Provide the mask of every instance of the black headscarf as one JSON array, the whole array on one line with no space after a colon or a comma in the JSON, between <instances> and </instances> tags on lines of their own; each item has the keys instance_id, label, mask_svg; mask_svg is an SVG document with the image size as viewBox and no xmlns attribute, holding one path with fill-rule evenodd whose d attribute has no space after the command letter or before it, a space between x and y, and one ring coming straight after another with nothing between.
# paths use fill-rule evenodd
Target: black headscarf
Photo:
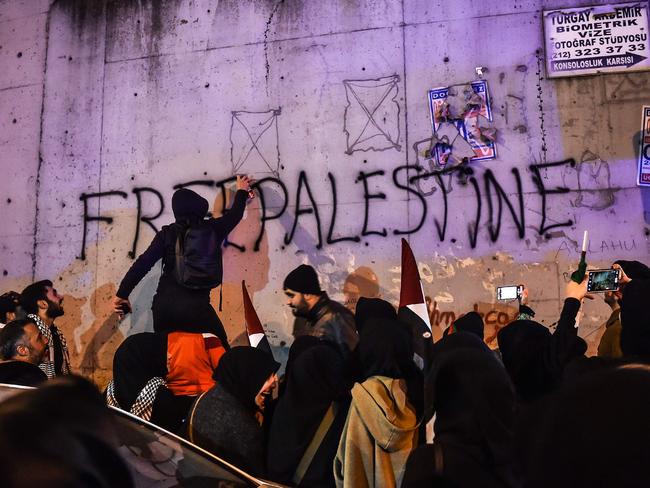
<instances>
[{"instance_id":1,"label":"black headscarf","mask_svg":"<svg viewBox=\"0 0 650 488\"><path fill-rule=\"evenodd\" d=\"M525 402L530 402L551 391L559 381L562 375L564 368L570 360L583 355L587 347L583 339L576 336L564 338L568 343L558 347L558 342L544 325L530 320L517 320L498 331L497 338L500 351L504 365L514 385L519 398Z\"/></svg>"},{"instance_id":2,"label":"black headscarf","mask_svg":"<svg viewBox=\"0 0 650 488\"><path fill-rule=\"evenodd\" d=\"M620 368L594 372L567 385L549 397L543 404L543 414L535 416L534 422L521 422L526 428L528 436L518 448L527 460L525 476L529 487L572 488L578 486L595 486L629 488L650 485L650 448L648 442L650 435L650 423L647 418L650 407L650 372L647 366L637 365L628 365Z\"/></svg>"},{"instance_id":3,"label":"black headscarf","mask_svg":"<svg viewBox=\"0 0 650 488\"><path fill-rule=\"evenodd\" d=\"M650 358L650 280L634 279L626 285L621 302L621 346L624 356L641 356Z\"/></svg>"},{"instance_id":4,"label":"black headscarf","mask_svg":"<svg viewBox=\"0 0 650 488\"><path fill-rule=\"evenodd\" d=\"M299 462L330 405L342 395L345 386L344 361L337 349L329 343L322 342L303 351L295 359L292 367L286 378L286 386L283 396L279 399L274 412L270 433L267 455L267 467L269 475L273 480L286 483L290 482ZM319 459L315 461L327 466L324 477L333 481L332 464L338 444L338 435L331 436L334 441L327 443L325 439L321 445L329 448L321 448L318 452Z\"/></svg>"},{"instance_id":5,"label":"black headscarf","mask_svg":"<svg viewBox=\"0 0 650 488\"><path fill-rule=\"evenodd\" d=\"M176 221L197 221L203 219L207 214L209 207L208 201L195 192L185 187L174 192L172 199L172 208Z\"/></svg>"},{"instance_id":6,"label":"black headscarf","mask_svg":"<svg viewBox=\"0 0 650 488\"><path fill-rule=\"evenodd\" d=\"M90 487L109 488L118 486L127 488L134 485L127 466L116 450L117 441L111 415L96 387L81 377L66 376L51 380L37 389L20 393L0 403L0 459L0 476L3 486L15 488L25 488L35 486L62 487Z\"/></svg>"},{"instance_id":7,"label":"black headscarf","mask_svg":"<svg viewBox=\"0 0 650 488\"><path fill-rule=\"evenodd\" d=\"M362 330L359 337L358 354L360 383L373 376L384 376L395 379L404 379L406 383L408 400L415 409L419 419L423 410L423 375L412 360L414 351L411 334L406 325L399 321L383 318L373 321L372 327L367 327Z\"/></svg>"},{"instance_id":8,"label":"black headscarf","mask_svg":"<svg viewBox=\"0 0 650 488\"><path fill-rule=\"evenodd\" d=\"M467 480L474 486L484 485L481 480L490 475L504 486L515 486L513 451L515 408L514 390L507 373L496 357L490 352L477 349L460 349L444 356L435 366L426 381L433 384L433 396L431 400L436 414L434 429L436 435L435 442L442 446L446 463L445 475L450 479L465 480L459 486L468 486ZM478 464L474 469L467 469L467 461Z\"/></svg>"},{"instance_id":9,"label":"black headscarf","mask_svg":"<svg viewBox=\"0 0 650 488\"><path fill-rule=\"evenodd\" d=\"M634 261L618 260L613 264L619 264L625 273L629 278L633 280L638 279L650 279L650 268L644 264L638 261Z\"/></svg>"},{"instance_id":10,"label":"black headscarf","mask_svg":"<svg viewBox=\"0 0 650 488\"><path fill-rule=\"evenodd\" d=\"M476 335L465 332L459 332L444 337L434 344L433 349L433 355L434 359L430 369L426 372L427 378L424 383L424 396L425 404L424 419L426 423L433 417L434 411L433 407L434 389L434 384L431 380L437 368L440 364L444 364L445 357L452 353L459 351L470 350L477 350L484 353L492 354L488 346L480 339Z\"/></svg>"},{"instance_id":11,"label":"black headscarf","mask_svg":"<svg viewBox=\"0 0 650 488\"><path fill-rule=\"evenodd\" d=\"M357 330L360 333L367 322L373 319L383 318L388 319L397 320L397 314L395 308L388 302L382 299L376 298L372 298L360 297L357 303L355 314L355 322Z\"/></svg>"},{"instance_id":12,"label":"black headscarf","mask_svg":"<svg viewBox=\"0 0 650 488\"><path fill-rule=\"evenodd\" d=\"M477 312L471 311L454 321L451 327L445 330L445 335L451 334L451 331L456 332L465 332L473 334L480 338L482 341L484 338L484 323L482 318Z\"/></svg>"},{"instance_id":13,"label":"black headscarf","mask_svg":"<svg viewBox=\"0 0 650 488\"><path fill-rule=\"evenodd\" d=\"M362 379L364 380L372 376L384 376L396 379L406 379L414 368L413 357L413 347L410 334L406 327L400 321L382 318L374 321L373 326L361 330L358 347L361 366Z\"/></svg>"},{"instance_id":14,"label":"black headscarf","mask_svg":"<svg viewBox=\"0 0 650 488\"><path fill-rule=\"evenodd\" d=\"M219 385L240 401L242 405L252 410L256 410L255 398L268 378L279 369L280 364L276 362L270 354L257 348L243 346L233 348L226 352L221 358L218 366L213 375Z\"/></svg>"},{"instance_id":15,"label":"black headscarf","mask_svg":"<svg viewBox=\"0 0 650 488\"><path fill-rule=\"evenodd\" d=\"M167 334L145 332L128 336L116 350L113 362L113 376L116 399L122 409L129 410L148 381L156 377L166 378L167 372Z\"/></svg>"},{"instance_id":16,"label":"black headscarf","mask_svg":"<svg viewBox=\"0 0 650 488\"><path fill-rule=\"evenodd\" d=\"M441 339L436 345L433 365L425 380L426 420L430 419L436 411L434 445L423 445L416 449L408 459L403 486L442 486L437 478L442 477L448 481L450 486L508 487L517 485L514 473L513 451L514 435L515 403L514 389L505 370L492 351L473 333L459 332ZM443 461L442 472L435 472L435 450L441 450Z\"/></svg>"}]
</instances>

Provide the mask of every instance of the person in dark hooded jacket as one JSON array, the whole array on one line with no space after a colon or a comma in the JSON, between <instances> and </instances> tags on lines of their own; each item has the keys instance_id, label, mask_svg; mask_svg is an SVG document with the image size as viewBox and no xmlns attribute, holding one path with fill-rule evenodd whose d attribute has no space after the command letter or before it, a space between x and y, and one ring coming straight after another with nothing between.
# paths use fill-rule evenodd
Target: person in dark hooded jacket
<instances>
[{"instance_id":1,"label":"person in dark hooded jacket","mask_svg":"<svg viewBox=\"0 0 650 488\"><path fill-rule=\"evenodd\" d=\"M335 346L330 343L311 336L303 336L296 339L289 353L293 360L285 376L286 386L274 410L268 445L267 462L268 477L274 481L286 484L309 487L322 487L335 486L332 466L349 404L349 395L346 388L344 359ZM315 339L306 349L301 339ZM298 351L294 351L294 345L298 347ZM306 456L309 446L313 446ZM298 466L304 466L300 471Z\"/></svg>"},{"instance_id":2,"label":"person in dark hooded jacket","mask_svg":"<svg viewBox=\"0 0 650 488\"><path fill-rule=\"evenodd\" d=\"M515 402L514 389L506 371L484 342L471 332L457 332L441 339L434 346L435 355L432 367L425 380L425 421L431 419L435 411L434 437L433 444L422 445L412 452L408 459L402 487L413 488L439 486L499 488L519 486L515 473L513 452L514 436Z\"/></svg>"},{"instance_id":3,"label":"person in dark hooded jacket","mask_svg":"<svg viewBox=\"0 0 650 488\"><path fill-rule=\"evenodd\" d=\"M503 363L514 384L520 402L529 403L550 392L559 384L565 368L569 362L584 355L587 348L586 342L577 335L578 330L575 326L576 317L587 290L587 277L581 284L570 281L566 287L566 299L555 331L552 334L546 326L531 320L515 320L499 331L497 337Z\"/></svg>"},{"instance_id":4,"label":"person in dark hooded jacket","mask_svg":"<svg viewBox=\"0 0 650 488\"><path fill-rule=\"evenodd\" d=\"M217 335L227 350L228 340L223 326L210 302L210 289L191 289L178 284L173 275L175 263L175 246L180 226L176 225L166 225L158 232L145 252L140 255L123 278L114 300L115 312L122 315L132 309L128 297L135 287L159 260L163 259L163 269L152 305L154 332L181 331L199 333L207 332ZM207 215L209 207L207 200L191 190L184 188L176 191L171 201L176 223L194 223L203 220ZM247 176L237 176L237 191L232 207L222 217L210 220L215 227L220 245L242 218L252 182Z\"/></svg>"}]
</instances>

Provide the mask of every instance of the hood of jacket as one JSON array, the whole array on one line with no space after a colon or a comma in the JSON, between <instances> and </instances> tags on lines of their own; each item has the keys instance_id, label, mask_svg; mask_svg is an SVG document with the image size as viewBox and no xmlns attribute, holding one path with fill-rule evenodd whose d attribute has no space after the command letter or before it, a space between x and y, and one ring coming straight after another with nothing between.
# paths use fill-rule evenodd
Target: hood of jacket
<instances>
[{"instance_id":1,"label":"hood of jacket","mask_svg":"<svg viewBox=\"0 0 650 488\"><path fill-rule=\"evenodd\" d=\"M172 208L176 221L187 220L194 221L201 220L206 216L209 209L209 204L207 200L195 192L186 188L183 188L176 191L172 197Z\"/></svg>"},{"instance_id":2,"label":"hood of jacket","mask_svg":"<svg viewBox=\"0 0 650 488\"><path fill-rule=\"evenodd\" d=\"M405 381L381 376L373 376L360 384L356 383L351 391L354 404L363 423L375 440L376 444L386 451L393 452L411 446L413 437L419 425L414 407L407 400Z\"/></svg>"}]
</instances>

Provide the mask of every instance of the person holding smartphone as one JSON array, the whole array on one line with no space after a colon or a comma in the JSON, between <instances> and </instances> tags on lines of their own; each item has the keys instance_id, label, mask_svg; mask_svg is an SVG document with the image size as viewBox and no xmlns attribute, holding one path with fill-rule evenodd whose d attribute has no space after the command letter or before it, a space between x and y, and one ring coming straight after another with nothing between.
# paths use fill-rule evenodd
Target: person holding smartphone
<instances>
[{"instance_id":1,"label":"person holding smartphone","mask_svg":"<svg viewBox=\"0 0 650 488\"><path fill-rule=\"evenodd\" d=\"M544 325L529 319L517 319L499 331L497 337L499 348L504 365L512 380L521 403L529 403L552 391L559 382L565 367L572 360L583 355L587 348L586 342L577 335L578 330L575 326L577 314L586 295L588 278L586 277L580 284L570 280L566 285L564 305L555 329L553 333Z\"/></svg>"},{"instance_id":2,"label":"person holding smartphone","mask_svg":"<svg viewBox=\"0 0 650 488\"><path fill-rule=\"evenodd\" d=\"M612 265L612 269L619 269L619 286L617 290L604 292L603 300L609 305L612 311L609 318L604 324L605 330L600 340L598 347L598 357L617 359L623 356L623 351L621 347L621 340L622 326L620 318L621 310L621 304L623 296L623 291L626 286L633 278L639 280L650 279L650 268L637 261L632 261L618 260Z\"/></svg>"},{"instance_id":3,"label":"person holding smartphone","mask_svg":"<svg viewBox=\"0 0 650 488\"><path fill-rule=\"evenodd\" d=\"M632 357L644 362L650 360L650 310L648 306L648 299L650 295L650 269L641 263L619 261L613 266L621 268L621 276L620 281L622 288L621 309L620 317L621 327L621 349L624 357L628 358Z\"/></svg>"}]
</instances>

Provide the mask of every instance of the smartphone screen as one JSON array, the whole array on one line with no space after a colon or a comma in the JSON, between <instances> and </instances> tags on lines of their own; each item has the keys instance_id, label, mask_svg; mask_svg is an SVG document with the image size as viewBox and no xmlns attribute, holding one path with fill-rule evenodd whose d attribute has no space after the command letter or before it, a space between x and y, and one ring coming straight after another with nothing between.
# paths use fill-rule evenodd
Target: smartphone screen
<instances>
[{"instance_id":1,"label":"smartphone screen","mask_svg":"<svg viewBox=\"0 0 650 488\"><path fill-rule=\"evenodd\" d=\"M497 287L497 300L510 300L517 299L519 295L519 286L515 285L510 286Z\"/></svg>"},{"instance_id":2,"label":"smartphone screen","mask_svg":"<svg viewBox=\"0 0 650 488\"><path fill-rule=\"evenodd\" d=\"M608 269L604 270L593 270L588 272L588 284L587 288L588 292L599 292L614 291L618 289L619 285L619 271L615 269Z\"/></svg>"}]
</instances>

